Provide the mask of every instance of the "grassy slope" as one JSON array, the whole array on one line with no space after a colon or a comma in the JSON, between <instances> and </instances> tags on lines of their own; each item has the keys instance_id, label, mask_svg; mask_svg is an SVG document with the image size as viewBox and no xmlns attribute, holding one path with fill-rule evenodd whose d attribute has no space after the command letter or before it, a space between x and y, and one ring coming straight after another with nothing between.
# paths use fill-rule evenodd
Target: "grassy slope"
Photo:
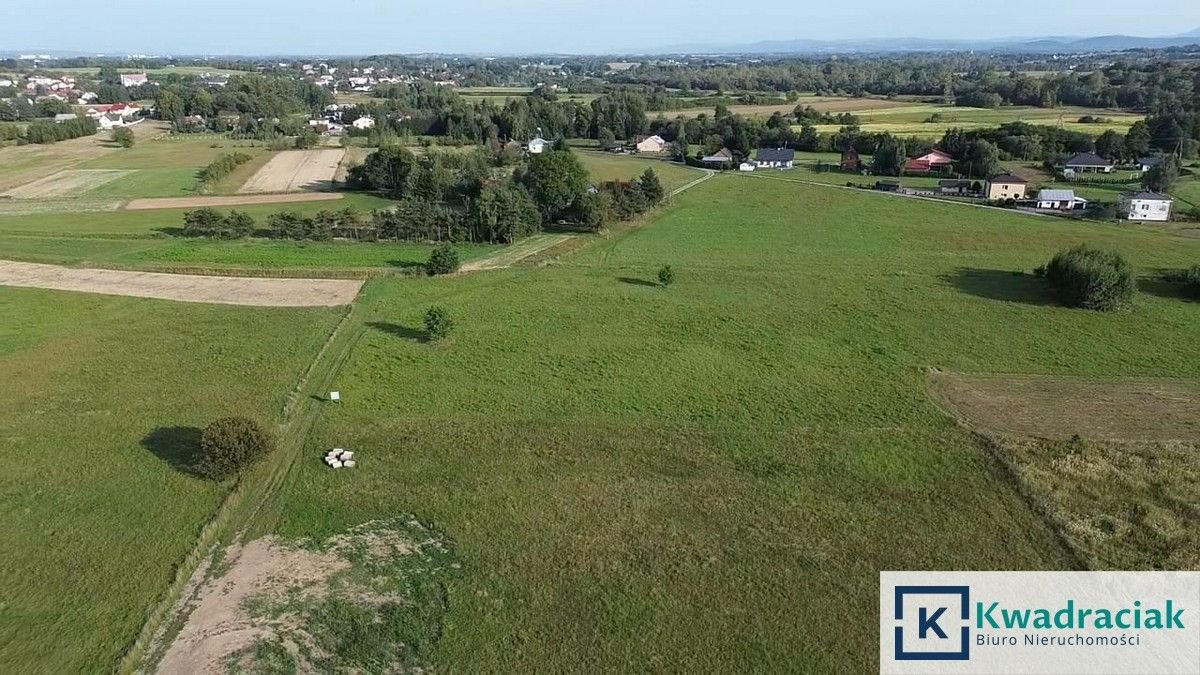
<instances>
[{"instance_id":1,"label":"grassy slope","mask_svg":"<svg viewBox=\"0 0 1200 675\"><path fill-rule=\"evenodd\" d=\"M576 154L588 170L593 181L629 180L638 177L648 168L653 169L658 175L665 188L669 191L687 184L703 176L701 172L657 157L647 156L632 156L616 155L599 151L577 150Z\"/></svg>"},{"instance_id":2,"label":"grassy slope","mask_svg":"<svg viewBox=\"0 0 1200 675\"><path fill-rule=\"evenodd\" d=\"M171 580L174 568L222 497L223 489L185 474L171 464L181 458L162 442L153 450L142 443L156 429L200 427L219 415L246 414L277 422L285 397L339 317L336 310L265 310L185 304L0 287L0 381L13 385L0 388L0 458L5 467L0 483L0 594L0 670L7 672L97 672L109 669L138 632L144 614Z\"/></svg>"},{"instance_id":3,"label":"grassy slope","mask_svg":"<svg viewBox=\"0 0 1200 675\"><path fill-rule=\"evenodd\" d=\"M1071 561L964 432L942 416L923 394L922 368L930 365L966 371L1198 376L1196 305L1145 294L1130 314L1101 315L1051 306L1035 282L1007 274L1043 263L1057 248L1085 241L1120 248L1142 267L1177 266L1200 258L1200 243L1160 235L767 181L720 177L687 194L658 222L550 267L443 280L373 282L363 303L369 329L336 382L346 403L327 409L283 502L281 534L323 537L364 521L414 511L454 539L466 573L450 587L453 608L437 660L449 670L645 669L666 664L684 670L870 670L877 656L877 574L880 569L1063 568ZM432 346L414 340L422 311L435 301L448 308L460 325L450 343ZM355 448L363 461L354 473L329 473L316 459L330 446ZM663 262L675 265L680 281L667 291L644 284Z\"/></svg>"}]
</instances>

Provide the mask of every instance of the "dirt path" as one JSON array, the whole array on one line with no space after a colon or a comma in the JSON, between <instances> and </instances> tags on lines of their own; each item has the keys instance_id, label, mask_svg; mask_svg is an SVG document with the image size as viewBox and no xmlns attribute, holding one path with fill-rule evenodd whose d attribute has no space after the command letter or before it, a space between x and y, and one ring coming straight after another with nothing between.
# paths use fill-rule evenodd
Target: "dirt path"
<instances>
[{"instance_id":1,"label":"dirt path","mask_svg":"<svg viewBox=\"0 0 1200 675\"><path fill-rule=\"evenodd\" d=\"M278 153L271 160L249 179L239 192L244 193L269 193L322 190L330 189L345 151L341 149L317 149L301 151L286 151Z\"/></svg>"},{"instance_id":2,"label":"dirt path","mask_svg":"<svg viewBox=\"0 0 1200 675\"><path fill-rule=\"evenodd\" d=\"M542 234L529 237L519 243L506 247L491 255L465 263L460 267L460 273L467 273L488 270L507 268L525 259L570 239L571 235Z\"/></svg>"},{"instance_id":3,"label":"dirt path","mask_svg":"<svg viewBox=\"0 0 1200 675\"><path fill-rule=\"evenodd\" d=\"M124 210L145 210L233 206L337 200L343 199L344 195L340 193L292 193L288 194L240 195L197 197L167 198L148 198L132 200L124 206Z\"/></svg>"},{"instance_id":4,"label":"dirt path","mask_svg":"<svg viewBox=\"0 0 1200 675\"><path fill-rule=\"evenodd\" d=\"M338 306L352 303L362 286L362 280L284 279L203 276L92 269L76 269L51 265L0 261L0 285L162 299L189 302L254 306L288 307Z\"/></svg>"}]
</instances>

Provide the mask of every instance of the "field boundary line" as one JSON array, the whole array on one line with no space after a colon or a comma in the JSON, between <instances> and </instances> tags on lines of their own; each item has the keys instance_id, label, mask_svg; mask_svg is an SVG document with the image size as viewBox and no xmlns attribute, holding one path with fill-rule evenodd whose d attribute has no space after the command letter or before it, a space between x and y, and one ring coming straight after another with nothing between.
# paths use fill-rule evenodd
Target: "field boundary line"
<instances>
[{"instance_id":1,"label":"field boundary line","mask_svg":"<svg viewBox=\"0 0 1200 675\"><path fill-rule=\"evenodd\" d=\"M168 588L148 612L138 635L117 665L116 672L126 674L145 670L144 659L154 657L154 646L169 646L165 630L173 623L169 620L177 611L185 611L189 600L182 595L192 584L193 577L204 570L203 562L213 555L223 537L246 526L282 485L303 448L304 438L316 417L317 407L311 400L308 407L297 408L295 403L306 404L300 397L312 389L314 374L321 374L321 385L327 384L341 368L362 331L360 323L357 330L344 330L356 317L357 305L351 305L330 333L284 402L282 419L278 427L280 442L273 459L242 478L226 496L211 519L206 523L192 548L176 568L175 576ZM335 354L332 348L344 334L345 339ZM250 507L249 511L240 511L244 507Z\"/></svg>"}]
</instances>

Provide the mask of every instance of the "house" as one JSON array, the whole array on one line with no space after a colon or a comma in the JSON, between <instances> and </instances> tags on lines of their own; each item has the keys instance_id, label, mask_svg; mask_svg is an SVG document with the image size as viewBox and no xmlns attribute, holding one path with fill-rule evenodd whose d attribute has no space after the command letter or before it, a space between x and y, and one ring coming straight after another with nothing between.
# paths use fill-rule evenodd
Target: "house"
<instances>
[{"instance_id":1,"label":"house","mask_svg":"<svg viewBox=\"0 0 1200 675\"><path fill-rule=\"evenodd\" d=\"M374 128L376 123L374 117L359 117L352 122L351 126L358 130L366 130Z\"/></svg>"},{"instance_id":2,"label":"house","mask_svg":"<svg viewBox=\"0 0 1200 675\"><path fill-rule=\"evenodd\" d=\"M904 171L908 173L925 173L938 172L950 167L953 163L953 157L939 150L935 150L921 156L907 160L904 167Z\"/></svg>"},{"instance_id":3,"label":"house","mask_svg":"<svg viewBox=\"0 0 1200 675\"><path fill-rule=\"evenodd\" d=\"M1078 153L1067 159L1063 164L1064 172L1071 173L1111 173L1113 169L1113 164L1108 160L1104 159L1093 153L1086 153Z\"/></svg>"},{"instance_id":4,"label":"house","mask_svg":"<svg viewBox=\"0 0 1200 675\"><path fill-rule=\"evenodd\" d=\"M526 147L530 154L541 154L550 148L550 142L538 136L529 141Z\"/></svg>"},{"instance_id":5,"label":"house","mask_svg":"<svg viewBox=\"0 0 1200 675\"><path fill-rule=\"evenodd\" d=\"M728 149L723 147L713 154L701 158L701 162L705 164L725 165L730 164L734 161L733 153Z\"/></svg>"},{"instance_id":6,"label":"house","mask_svg":"<svg viewBox=\"0 0 1200 675\"><path fill-rule=\"evenodd\" d=\"M1152 169L1162 164L1164 157L1162 156L1150 156L1139 158L1136 163L1137 168L1143 173L1147 173Z\"/></svg>"},{"instance_id":7,"label":"house","mask_svg":"<svg viewBox=\"0 0 1200 675\"><path fill-rule=\"evenodd\" d=\"M985 186L984 197L992 201L1025 199L1029 181L1010 173L996 176L988 180Z\"/></svg>"},{"instance_id":8,"label":"house","mask_svg":"<svg viewBox=\"0 0 1200 675\"><path fill-rule=\"evenodd\" d=\"M1150 192L1140 192L1123 195L1120 204L1120 215L1127 220L1136 221L1148 221L1165 222L1170 219L1173 201L1169 195Z\"/></svg>"},{"instance_id":9,"label":"house","mask_svg":"<svg viewBox=\"0 0 1200 675\"><path fill-rule=\"evenodd\" d=\"M760 148L757 152L755 162L758 168L764 168L790 169L794 167L795 150L783 148L775 149Z\"/></svg>"},{"instance_id":10,"label":"house","mask_svg":"<svg viewBox=\"0 0 1200 675\"><path fill-rule=\"evenodd\" d=\"M1073 190L1047 189L1039 191L1036 200L1037 209L1058 210L1073 210L1085 208L1088 202L1084 199L1077 197Z\"/></svg>"},{"instance_id":11,"label":"house","mask_svg":"<svg viewBox=\"0 0 1200 675\"><path fill-rule=\"evenodd\" d=\"M71 121L77 119L77 115L73 113L63 113L54 115L54 123L61 123Z\"/></svg>"},{"instance_id":12,"label":"house","mask_svg":"<svg viewBox=\"0 0 1200 675\"><path fill-rule=\"evenodd\" d=\"M899 181L891 180L882 180L876 182L874 189L880 191L897 193L901 191L901 185Z\"/></svg>"},{"instance_id":13,"label":"house","mask_svg":"<svg viewBox=\"0 0 1200 675\"><path fill-rule=\"evenodd\" d=\"M123 87L135 87L148 83L148 76L144 73L133 73L131 74L120 74L120 82Z\"/></svg>"},{"instance_id":14,"label":"house","mask_svg":"<svg viewBox=\"0 0 1200 675\"><path fill-rule=\"evenodd\" d=\"M862 166L861 160L857 151L851 148L842 152L840 164L842 171L857 172L861 170Z\"/></svg>"},{"instance_id":15,"label":"house","mask_svg":"<svg viewBox=\"0 0 1200 675\"><path fill-rule=\"evenodd\" d=\"M643 153L661 153L667 151L669 144L660 136L654 135L648 137L638 136L635 140L637 151Z\"/></svg>"},{"instance_id":16,"label":"house","mask_svg":"<svg viewBox=\"0 0 1200 675\"><path fill-rule=\"evenodd\" d=\"M938 183L938 190L940 194L962 196L967 195L972 193L972 182L969 180L940 180Z\"/></svg>"},{"instance_id":17,"label":"house","mask_svg":"<svg viewBox=\"0 0 1200 675\"><path fill-rule=\"evenodd\" d=\"M748 172L752 172L756 170L757 166L756 164L749 162L742 162L739 166L739 171Z\"/></svg>"},{"instance_id":18,"label":"house","mask_svg":"<svg viewBox=\"0 0 1200 675\"><path fill-rule=\"evenodd\" d=\"M125 118L117 114L111 113L104 113L97 120L99 128L106 131L111 130L116 127L123 127L128 125Z\"/></svg>"}]
</instances>

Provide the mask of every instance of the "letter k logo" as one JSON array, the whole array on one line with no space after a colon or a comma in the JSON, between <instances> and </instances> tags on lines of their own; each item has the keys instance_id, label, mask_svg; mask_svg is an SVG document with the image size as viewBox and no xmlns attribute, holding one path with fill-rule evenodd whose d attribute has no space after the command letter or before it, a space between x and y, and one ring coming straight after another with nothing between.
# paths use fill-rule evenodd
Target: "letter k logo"
<instances>
[{"instance_id":1,"label":"letter k logo","mask_svg":"<svg viewBox=\"0 0 1200 675\"><path fill-rule=\"evenodd\" d=\"M919 609L918 626L920 639L927 639L929 630L932 630L940 639L947 639L947 635L938 623L939 618L945 613L947 607L940 608L930 616L928 613L928 608L922 607Z\"/></svg>"}]
</instances>

